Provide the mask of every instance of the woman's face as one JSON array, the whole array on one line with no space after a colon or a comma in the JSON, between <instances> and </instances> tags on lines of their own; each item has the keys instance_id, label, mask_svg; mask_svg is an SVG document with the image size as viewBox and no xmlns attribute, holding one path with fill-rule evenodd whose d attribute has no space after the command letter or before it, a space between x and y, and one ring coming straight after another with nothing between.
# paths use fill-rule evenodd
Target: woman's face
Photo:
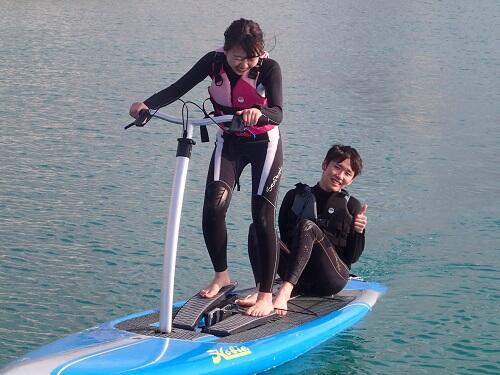
<instances>
[{"instance_id":1,"label":"woman's face","mask_svg":"<svg viewBox=\"0 0 500 375\"><path fill-rule=\"evenodd\" d=\"M237 45L226 51L224 51L228 64L235 73L239 75L242 75L247 72L255 66L256 66L259 60L259 56L247 56L246 52L239 46Z\"/></svg>"}]
</instances>

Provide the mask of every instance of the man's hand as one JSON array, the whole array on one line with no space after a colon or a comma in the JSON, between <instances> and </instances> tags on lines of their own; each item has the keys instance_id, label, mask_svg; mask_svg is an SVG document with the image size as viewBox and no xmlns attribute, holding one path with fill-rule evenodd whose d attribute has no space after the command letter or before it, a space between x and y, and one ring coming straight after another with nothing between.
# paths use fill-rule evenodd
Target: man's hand
<instances>
[{"instance_id":1,"label":"man's hand","mask_svg":"<svg viewBox=\"0 0 500 375\"><path fill-rule=\"evenodd\" d=\"M362 234L367 224L367 220L366 211L369 205L363 204L359 213L355 216L354 221L354 229L357 233Z\"/></svg>"}]
</instances>

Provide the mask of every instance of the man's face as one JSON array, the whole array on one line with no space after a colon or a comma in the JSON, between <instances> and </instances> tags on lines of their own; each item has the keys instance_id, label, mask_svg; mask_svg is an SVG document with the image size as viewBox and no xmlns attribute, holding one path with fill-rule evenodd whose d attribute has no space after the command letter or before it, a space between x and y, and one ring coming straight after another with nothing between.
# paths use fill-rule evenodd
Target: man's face
<instances>
[{"instance_id":1,"label":"man's face","mask_svg":"<svg viewBox=\"0 0 500 375\"><path fill-rule=\"evenodd\" d=\"M321 188L326 191L333 192L338 192L342 189L350 185L354 178L354 172L351 167L351 162L349 157L341 162L331 161L329 163L323 162L322 169L323 167L323 172L319 183Z\"/></svg>"}]
</instances>

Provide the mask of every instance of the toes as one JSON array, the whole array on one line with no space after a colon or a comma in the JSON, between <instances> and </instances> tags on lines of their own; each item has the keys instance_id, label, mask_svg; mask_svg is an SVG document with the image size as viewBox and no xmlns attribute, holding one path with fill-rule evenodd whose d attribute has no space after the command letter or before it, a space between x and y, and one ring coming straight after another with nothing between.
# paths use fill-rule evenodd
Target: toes
<instances>
[{"instance_id":1,"label":"toes","mask_svg":"<svg viewBox=\"0 0 500 375\"><path fill-rule=\"evenodd\" d=\"M213 286L201 290L199 293L200 296L204 298L211 298L215 296L218 292L221 289L214 286ZM215 289L217 290L214 290Z\"/></svg>"},{"instance_id":2,"label":"toes","mask_svg":"<svg viewBox=\"0 0 500 375\"><path fill-rule=\"evenodd\" d=\"M255 301L252 300L247 298L243 298L245 299L239 299L235 300L235 303L240 306L249 307L255 305Z\"/></svg>"},{"instance_id":3,"label":"toes","mask_svg":"<svg viewBox=\"0 0 500 375\"><path fill-rule=\"evenodd\" d=\"M265 309L253 308L253 306L249 308L248 308L245 313L247 315L257 317L261 317L269 315L273 312L274 312L274 309L273 309L269 311Z\"/></svg>"},{"instance_id":4,"label":"toes","mask_svg":"<svg viewBox=\"0 0 500 375\"><path fill-rule=\"evenodd\" d=\"M280 308L276 308L275 311L277 315L283 316L287 314L287 311L283 309Z\"/></svg>"}]
</instances>

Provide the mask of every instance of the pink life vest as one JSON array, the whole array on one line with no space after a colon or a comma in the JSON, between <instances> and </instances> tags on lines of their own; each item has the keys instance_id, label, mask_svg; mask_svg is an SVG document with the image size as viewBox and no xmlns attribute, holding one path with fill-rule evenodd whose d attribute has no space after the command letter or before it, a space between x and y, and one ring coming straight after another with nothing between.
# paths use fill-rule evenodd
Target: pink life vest
<instances>
[{"instance_id":1,"label":"pink life vest","mask_svg":"<svg viewBox=\"0 0 500 375\"><path fill-rule=\"evenodd\" d=\"M216 115L220 115L225 114L221 108L217 108L217 105L224 107L228 107L234 110L239 110L251 108L256 105L261 106L267 104L267 99L264 91L262 96L257 90L257 82L260 67L263 58L268 58L269 55L266 51L260 58L258 64L253 68L243 74L238 80L235 86L231 89L231 85L222 63L214 65L214 70L220 65L219 72L214 72L211 84L208 88L209 95L211 100L214 105ZM274 128L277 125L267 124L265 125L253 126L247 127L248 132L236 133L236 135L241 136L250 137L252 133L254 135L265 133ZM223 48L216 49L216 53L223 53ZM219 125L223 131L225 126Z\"/></svg>"}]
</instances>

